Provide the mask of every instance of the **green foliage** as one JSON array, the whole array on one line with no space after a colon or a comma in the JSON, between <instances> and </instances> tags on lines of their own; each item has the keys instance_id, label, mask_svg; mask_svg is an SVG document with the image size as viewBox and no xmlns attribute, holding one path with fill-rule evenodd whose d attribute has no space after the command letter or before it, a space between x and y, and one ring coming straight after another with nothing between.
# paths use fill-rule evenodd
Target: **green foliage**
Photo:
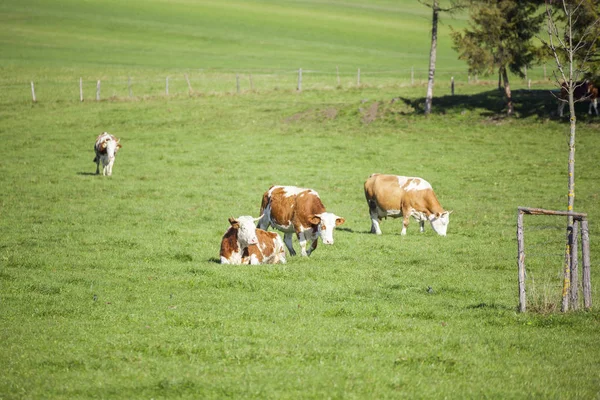
<instances>
[{"instance_id":1,"label":"green foliage","mask_svg":"<svg viewBox=\"0 0 600 400\"><path fill-rule=\"evenodd\" d=\"M569 65L569 49L572 53L574 71L578 71L587 78L595 82L600 76L600 49L597 38L600 37L600 0L572 1L566 0L549 4L547 10L550 14L550 27L555 28L549 31L554 37L554 46L560 61L563 66ZM555 57L549 44L545 43L549 58L554 61ZM545 38L548 43L550 38ZM576 80L580 77L572 77ZM545 36L549 35L548 31Z\"/></svg>"},{"instance_id":2,"label":"green foliage","mask_svg":"<svg viewBox=\"0 0 600 400\"><path fill-rule=\"evenodd\" d=\"M524 76L522 69L540 61L540 51L532 41L537 33L544 18L544 14L538 11L538 3L530 0L504 0L500 1L488 1L474 2L475 6L471 8L470 15L471 20L469 28L463 32L457 31L452 32L454 47L459 53L459 58L465 60L469 65L470 70L475 73L491 73L496 69L508 69L513 73L521 77Z\"/></svg>"}]
</instances>

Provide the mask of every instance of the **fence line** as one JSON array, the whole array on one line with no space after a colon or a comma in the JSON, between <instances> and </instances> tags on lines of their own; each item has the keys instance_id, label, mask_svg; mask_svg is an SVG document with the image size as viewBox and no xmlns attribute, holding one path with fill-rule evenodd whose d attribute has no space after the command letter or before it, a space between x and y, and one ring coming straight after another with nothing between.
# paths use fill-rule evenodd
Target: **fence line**
<instances>
[{"instance_id":1,"label":"fence line","mask_svg":"<svg viewBox=\"0 0 600 400\"><path fill-rule=\"evenodd\" d=\"M428 69L414 67L389 71L366 71L360 68L340 74L339 66L333 71L309 70L301 68L295 70L236 70L220 71L199 69L162 76L147 77L118 76L111 78L105 76L101 79L92 79L80 77L78 91L72 92L77 89L76 77L72 80L63 79L30 81L32 101L75 100L79 94L79 102L89 98L91 81L96 83L96 101L109 98L142 97L164 95L168 96L186 94L239 93L249 91L294 90L299 91L344 88L424 85L427 81ZM479 81L479 77L451 69L437 68L436 73L436 89L450 90L453 95L459 86L483 83L495 84L495 77L485 81ZM536 84L547 85L549 81L541 76L541 70L529 69L527 73L527 79L513 78L513 85L525 85L529 89ZM0 81L0 93L17 92L21 84L12 82L7 84Z\"/></svg>"}]
</instances>

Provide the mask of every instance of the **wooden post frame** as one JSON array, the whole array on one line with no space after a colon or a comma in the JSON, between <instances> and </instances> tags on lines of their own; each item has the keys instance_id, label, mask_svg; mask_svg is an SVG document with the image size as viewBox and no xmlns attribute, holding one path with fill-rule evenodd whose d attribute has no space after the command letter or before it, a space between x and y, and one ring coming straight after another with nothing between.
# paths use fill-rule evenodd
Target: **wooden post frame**
<instances>
[{"instance_id":1,"label":"wooden post frame","mask_svg":"<svg viewBox=\"0 0 600 400\"><path fill-rule=\"evenodd\" d=\"M517 226L518 260L519 306L519 312L526 312L526 295L525 278L526 274L525 259L526 255L525 250L524 219L524 214L533 215L543 215L566 216L573 218L573 225L568 226L568 239L570 251L570 260L571 264L570 277L571 284L568 296L573 310L578 310L578 238L581 234L582 266L582 281L584 304L584 309L590 309L592 305L591 290L590 258L589 249L589 231L587 218L587 214L568 211L563 211L547 210L538 208L518 207Z\"/></svg>"}]
</instances>

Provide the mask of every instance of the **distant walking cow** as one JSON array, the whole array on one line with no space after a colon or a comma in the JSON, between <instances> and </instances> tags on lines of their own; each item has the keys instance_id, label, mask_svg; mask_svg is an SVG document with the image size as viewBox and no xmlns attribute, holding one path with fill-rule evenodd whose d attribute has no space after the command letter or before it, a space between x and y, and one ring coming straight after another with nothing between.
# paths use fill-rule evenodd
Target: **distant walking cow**
<instances>
[{"instance_id":1,"label":"distant walking cow","mask_svg":"<svg viewBox=\"0 0 600 400\"><path fill-rule=\"evenodd\" d=\"M588 113L592 116L592 107L595 111L597 117L599 115L597 101L598 103L598 87L588 80L581 82L576 82L574 90L574 100L577 101L589 100L590 102ZM564 108L568 101L568 91L567 82L562 83L559 101L558 112L560 117L562 117Z\"/></svg>"},{"instance_id":2,"label":"distant walking cow","mask_svg":"<svg viewBox=\"0 0 600 400\"><path fill-rule=\"evenodd\" d=\"M116 154L121 147L120 140L107 132L104 132L97 137L94 147L95 153L95 157L93 161L97 164L96 174L99 174L99 164L102 163L103 167L103 176L111 176Z\"/></svg>"}]
</instances>

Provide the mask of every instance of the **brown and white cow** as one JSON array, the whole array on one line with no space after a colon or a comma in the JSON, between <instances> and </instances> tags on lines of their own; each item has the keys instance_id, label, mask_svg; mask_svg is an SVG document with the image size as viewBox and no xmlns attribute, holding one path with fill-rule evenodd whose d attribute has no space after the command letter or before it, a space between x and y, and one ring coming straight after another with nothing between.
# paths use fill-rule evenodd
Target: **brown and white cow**
<instances>
[{"instance_id":1,"label":"brown and white cow","mask_svg":"<svg viewBox=\"0 0 600 400\"><path fill-rule=\"evenodd\" d=\"M265 264L286 263L286 256L284 246L280 236L274 232L267 232L261 229L255 228L255 222L260 219L247 216L241 216L236 219L228 218L231 225L224 235L221 242L220 257L221 264Z\"/></svg>"},{"instance_id":2,"label":"brown and white cow","mask_svg":"<svg viewBox=\"0 0 600 400\"><path fill-rule=\"evenodd\" d=\"M95 157L93 161L97 164L96 174L99 174L99 165L102 161L103 169L103 176L112 176L112 170L116 155L118 151L122 146L119 139L107 132L104 132L97 137L94 147L95 153Z\"/></svg>"},{"instance_id":3,"label":"brown and white cow","mask_svg":"<svg viewBox=\"0 0 600 400\"><path fill-rule=\"evenodd\" d=\"M367 180L364 185L365 196L368 203L372 224L370 233L381 234L379 222L382 218L390 217L394 218L403 217L403 226L401 234L405 236L410 216L414 217L420 224L420 231L424 232L424 224L427 219L435 232L442 236L446 236L447 229L449 222L449 216L452 211L445 211L440 204L430 184L422 178L380 174L372 174Z\"/></svg>"},{"instance_id":4,"label":"brown and white cow","mask_svg":"<svg viewBox=\"0 0 600 400\"><path fill-rule=\"evenodd\" d=\"M321 237L323 244L334 244L333 231L335 227L344 223L345 219L327 211L317 192L311 189L288 186L272 186L263 196L261 207L262 217L259 221L258 228L267 230L269 226L284 232L284 242L291 255L296 255L292 245L292 234L296 233L301 249L301 256L308 256L317 248L318 238ZM307 251L307 241L312 241L310 248Z\"/></svg>"},{"instance_id":5,"label":"brown and white cow","mask_svg":"<svg viewBox=\"0 0 600 400\"><path fill-rule=\"evenodd\" d=\"M576 101L590 100L590 104L588 114L592 115L592 107L595 111L597 117L599 115L598 108L598 101L599 87L587 80L582 82L576 82L575 85L573 94L575 102ZM558 110L559 116L562 117L564 108L568 101L568 87L566 82L562 82Z\"/></svg>"}]
</instances>

